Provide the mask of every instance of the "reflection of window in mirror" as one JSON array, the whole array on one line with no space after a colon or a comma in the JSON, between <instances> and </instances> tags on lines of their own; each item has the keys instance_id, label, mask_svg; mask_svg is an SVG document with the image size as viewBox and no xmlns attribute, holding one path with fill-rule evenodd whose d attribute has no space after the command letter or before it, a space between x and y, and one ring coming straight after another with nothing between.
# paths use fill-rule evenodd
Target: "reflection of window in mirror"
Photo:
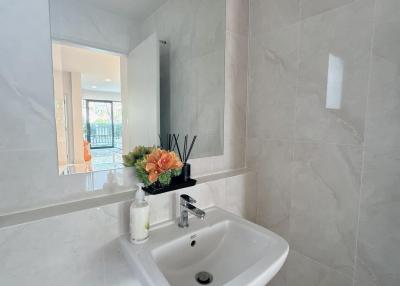
<instances>
[{"instance_id":1,"label":"reflection of window in mirror","mask_svg":"<svg viewBox=\"0 0 400 286\"><path fill-rule=\"evenodd\" d=\"M121 57L111 53L65 43L53 42L53 67L56 123L57 135L59 172L63 174L111 169L122 167L122 117L121 94Z\"/></svg>"}]
</instances>

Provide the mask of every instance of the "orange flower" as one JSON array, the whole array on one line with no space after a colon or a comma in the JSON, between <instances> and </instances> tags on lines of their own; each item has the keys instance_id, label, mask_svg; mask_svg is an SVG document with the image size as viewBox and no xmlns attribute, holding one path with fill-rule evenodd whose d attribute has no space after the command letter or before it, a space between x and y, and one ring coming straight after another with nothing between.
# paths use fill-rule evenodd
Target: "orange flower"
<instances>
[{"instance_id":1,"label":"orange flower","mask_svg":"<svg viewBox=\"0 0 400 286\"><path fill-rule=\"evenodd\" d=\"M181 168L183 164L181 162L176 156L177 155L173 152L169 152L165 151L161 156L161 157L158 162L158 166L161 171L163 172L167 171L171 169L176 169Z\"/></svg>"},{"instance_id":2,"label":"orange flower","mask_svg":"<svg viewBox=\"0 0 400 286\"><path fill-rule=\"evenodd\" d=\"M146 156L147 160L145 168L146 172L148 172L148 178L151 183L156 182L160 174L172 169L180 169L183 165L179 159L174 152L169 152L165 150L157 149L150 154Z\"/></svg>"}]
</instances>

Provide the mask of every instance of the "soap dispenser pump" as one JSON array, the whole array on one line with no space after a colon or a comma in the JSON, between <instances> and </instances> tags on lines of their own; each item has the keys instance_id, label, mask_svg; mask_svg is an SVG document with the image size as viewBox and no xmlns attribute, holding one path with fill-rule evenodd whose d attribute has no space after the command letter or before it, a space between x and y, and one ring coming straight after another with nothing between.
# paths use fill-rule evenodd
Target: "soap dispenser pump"
<instances>
[{"instance_id":1,"label":"soap dispenser pump","mask_svg":"<svg viewBox=\"0 0 400 286\"><path fill-rule=\"evenodd\" d=\"M144 184L141 183L137 184L138 188L135 194L135 198L130 207L130 241L135 244L139 244L144 242L148 240L149 234L149 205L145 199L145 194L143 190Z\"/></svg>"}]
</instances>

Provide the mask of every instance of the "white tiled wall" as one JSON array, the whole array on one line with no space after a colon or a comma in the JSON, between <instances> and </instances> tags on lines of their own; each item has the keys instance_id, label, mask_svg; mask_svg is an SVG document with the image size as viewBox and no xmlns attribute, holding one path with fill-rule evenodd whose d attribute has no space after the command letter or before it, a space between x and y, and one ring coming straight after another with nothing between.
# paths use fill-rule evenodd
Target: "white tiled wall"
<instances>
[{"instance_id":1,"label":"white tiled wall","mask_svg":"<svg viewBox=\"0 0 400 286\"><path fill-rule=\"evenodd\" d=\"M90 3L85 1L73 0L66 1L62 0L49 0L51 20L51 31L52 39L63 40L88 46L115 52L127 54L137 43L139 31L133 21L126 16L120 15L104 9L100 9Z\"/></svg>"},{"instance_id":2,"label":"white tiled wall","mask_svg":"<svg viewBox=\"0 0 400 286\"><path fill-rule=\"evenodd\" d=\"M399 90L400 0L250 0L249 63L248 166L257 170L258 222L286 238L292 247L286 266L270 284L276 286L318 286L322 285L343 286L400 286L400 199L399 195L400 171L400 94ZM329 78L337 76L339 89L330 90ZM333 94L340 104L333 108L327 104Z\"/></svg>"}]
</instances>

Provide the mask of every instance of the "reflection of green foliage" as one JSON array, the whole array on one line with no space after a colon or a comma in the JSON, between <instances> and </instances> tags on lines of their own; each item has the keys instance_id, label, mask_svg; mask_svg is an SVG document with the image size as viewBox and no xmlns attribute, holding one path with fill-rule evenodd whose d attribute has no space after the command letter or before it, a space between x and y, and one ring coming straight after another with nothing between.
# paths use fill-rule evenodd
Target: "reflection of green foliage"
<instances>
[{"instance_id":1,"label":"reflection of green foliage","mask_svg":"<svg viewBox=\"0 0 400 286\"><path fill-rule=\"evenodd\" d=\"M141 146L137 146L133 151L128 153L127 155L123 155L124 166L129 167L133 167L137 161L142 159L147 155L154 151L155 149L155 147L149 147Z\"/></svg>"}]
</instances>

